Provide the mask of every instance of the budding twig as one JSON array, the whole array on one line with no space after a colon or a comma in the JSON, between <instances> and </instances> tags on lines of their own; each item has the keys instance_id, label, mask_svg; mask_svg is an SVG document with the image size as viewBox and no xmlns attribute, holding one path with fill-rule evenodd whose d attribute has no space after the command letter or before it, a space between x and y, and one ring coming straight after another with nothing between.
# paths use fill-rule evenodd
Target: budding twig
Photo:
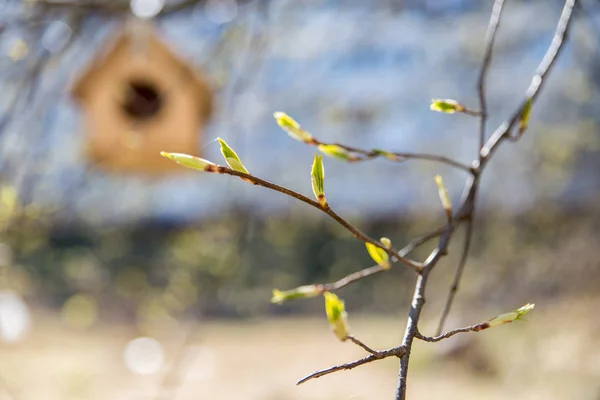
<instances>
[{"instance_id":1,"label":"budding twig","mask_svg":"<svg viewBox=\"0 0 600 400\"><path fill-rule=\"evenodd\" d=\"M330 143L321 142L315 139L315 145L335 145L355 155L356 156L348 161L359 162L381 157L396 162L403 162L409 160L424 160L442 163L453 167L467 171L471 170L470 166L444 156L424 153L396 152L391 152L379 150L367 150L349 146L338 143Z\"/></svg>"},{"instance_id":2,"label":"budding twig","mask_svg":"<svg viewBox=\"0 0 600 400\"><path fill-rule=\"evenodd\" d=\"M375 265L370 267L369 267L348 275L338 281L321 285L323 290L334 291L342 288L357 281L384 271L386 270L380 265ZM407 245L398 252L402 256L406 256L416 248L441 235L446 226L436 229L429 233L414 239Z\"/></svg>"},{"instance_id":3,"label":"budding twig","mask_svg":"<svg viewBox=\"0 0 600 400\"><path fill-rule=\"evenodd\" d=\"M333 211L329 205L323 206L320 203L297 192L270 182L252 175L238 171L222 166L217 166L217 173L225 174L240 177L258 186L260 186L282 193L301 201L314 207L325 213L349 231L357 238L366 243L370 243L386 251L390 256L419 273L422 269L422 264L404 257L397 251L368 236L346 220Z\"/></svg>"},{"instance_id":4,"label":"budding twig","mask_svg":"<svg viewBox=\"0 0 600 400\"><path fill-rule=\"evenodd\" d=\"M527 90L524 100L508 120L500 125L486 142L485 126L487 117L485 82L491 61L494 41L504 1L495 0L487 32L484 56L478 82L481 111L468 110L467 114L480 117L480 149L478 157L469 166L442 156L414 153L397 153L380 150L364 150L336 143L330 144L318 141L290 117L280 112L273 114L279 125L295 139L317 147L325 154L351 162L355 162L380 157L399 162L408 159L424 159L444 163L470 172L465 183L462 197L457 208L453 209L443 184L439 182L441 200L447 213L448 222L446 226L415 240L400 251L393 249L390 242L383 243L368 236L334 212L329 206L324 196L323 180L324 176L322 165L318 162L313 167L313 190L320 203L294 191L253 176L235 162L240 159L234 154L224 154L231 168L216 165L197 158L179 160L195 168L210 172L236 176L254 184L285 194L312 206L325 213L362 241L385 251L389 259L379 251L369 251L378 264L347 276L335 282L322 285L310 285L286 292L274 291L274 303L297 296L308 297L323 294L327 297L335 296L330 292L356 281L386 270L390 262L399 261L413 269L417 274L414 293L402 345L385 351L376 351L349 335L347 327L339 325L340 316L345 313L342 300L338 299L342 306L328 311L328 317L337 329L336 334L340 340L348 339L372 354L362 359L315 372L300 380L298 384L341 370L351 369L367 363L395 355L401 359L395 400L405 400L410 351L414 338L435 342L462 332L477 331L517 320L534 307L530 303L515 311L500 315L484 323L454 330L434 337L423 336L417 328L425 301L425 291L430 274L446 254L454 234L463 222L468 222L464 246L438 329L440 332L451 307L467 260L472 238L476 200L482 172L499 145L506 140L517 141L527 128L532 104L539 94L547 74L554 64L563 47L571 21L572 11L578 0L566 0L555 31L554 37ZM437 245L422 264L405 257L413 249L436 237L440 237ZM444 112L465 112L466 108L455 100L440 100L432 104ZM519 132L515 137L510 134L519 122Z\"/></svg>"},{"instance_id":5,"label":"budding twig","mask_svg":"<svg viewBox=\"0 0 600 400\"><path fill-rule=\"evenodd\" d=\"M471 171L471 167L444 156L421 153L392 152L378 149L367 150L346 145L339 143L329 143L321 141L316 138L310 133L303 129L300 124L284 112L275 112L273 115L277 122L283 130L287 132L289 136L310 146L315 146L324 154L350 162L358 162L380 157L397 162L401 162L410 159L416 159L433 161L443 163L467 171ZM477 115L477 111L468 110L461 104L461 111L471 115Z\"/></svg>"},{"instance_id":6,"label":"budding twig","mask_svg":"<svg viewBox=\"0 0 600 400\"><path fill-rule=\"evenodd\" d=\"M427 342L437 342L455 335L459 333L472 332L478 332L482 330L486 329L490 327L488 323L482 323L471 326L463 328L459 328L434 337L430 337L422 335L418 330L415 336L416 338Z\"/></svg>"}]
</instances>

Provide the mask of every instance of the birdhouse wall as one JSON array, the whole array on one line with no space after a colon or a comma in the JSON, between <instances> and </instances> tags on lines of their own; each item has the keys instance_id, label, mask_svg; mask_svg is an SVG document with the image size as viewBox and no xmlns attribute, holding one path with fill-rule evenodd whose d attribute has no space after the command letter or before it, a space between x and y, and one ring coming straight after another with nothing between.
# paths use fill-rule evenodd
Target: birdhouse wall
<instances>
[{"instance_id":1,"label":"birdhouse wall","mask_svg":"<svg viewBox=\"0 0 600 400\"><path fill-rule=\"evenodd\" d=\"M86 115L86 128L88 133L87 154L91 161L113 170L159 173L172 170L179 167L160 156L160 151L179 152L197 155L203 127L207 116L199 111L206 108L210 101L210 93L199 88L188 68L172 56L162 43L152 39L147 41L143 48L136 48L130 40L121 41L108 56L103 65L90 74L79 90L83 99ZM152 86L160 96L160 108L156 114L148 118L133 118L125 112L123 105L132 82L143 82Z\"/></svg>"}]
</instances>

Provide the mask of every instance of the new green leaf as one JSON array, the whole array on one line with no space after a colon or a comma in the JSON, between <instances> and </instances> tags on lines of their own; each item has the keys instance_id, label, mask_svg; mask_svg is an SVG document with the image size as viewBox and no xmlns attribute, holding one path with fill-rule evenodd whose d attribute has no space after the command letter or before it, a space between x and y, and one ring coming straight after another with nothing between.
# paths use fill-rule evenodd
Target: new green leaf
<instances>
[{"instance_id":1,"label":"new green leaf","mask_svg":"<svg viewBox=\"0 0 600 400\"><path fill-rule=\"evenodd\" d=\"M216 166L215 164L207 160L189 155L180 153L171 153L162 151L164 152L159 153L164 157L174 161L179 164L185 167L197 170L204 171L213 172Z\"/></svg>"},{"instance_id":2,"label":"new green leaf","mask_svg":"<svg viewBox=\"0 0 600 400\"><path fill-rule=\"evenodd\" d=\"M487 321L487 325L490 327L498 326L504 324L510 323L516 320L522 320L522 317L534 308L535 304L529 303L514 311L497 316Z\"/></svg>"},{"instance_id":3,"label":"new green leaf","mask_svg":"<svg viewBox=\"0 0 600 400\"><path fill-rule=\"evenodd\" d=\"M303 129L301 128L300 124L284 112L275 112L273 116L280 127L287 132L289 136L295 139L303 142L308 143L314 142L312 135Z\"/></svg>"},{"instance_id":4,"label":"new green leaf","mask_svg":"<svg viewBox=\"0 0 600 400\"><path fill-rule=\"evenodd\" d=\"M345 149L338 145L334 144L321 144L317 146L319 150L326 155L331 157L336 158L347 161L353 159L352 155Z\"/></svg>"},{"instance_id":5,"label":"new green leaf","mask_svg":"<svg viewBox=\"0 0 600 400\"><path fill-rule=\"evenodd\" d=\"M374 245L374 244L367 242L365 244L369 254L376 263L382 267L387 270L391 268L391 264L388 253L383 249ZM384 246L391 249L391 242L389 239L384 237L385 238L381 238L381 241Z\"/></svg>"},{"instance_id":6,"label":"new green leaf","mask_svg":"<svg viewBox=\"0 0 600 400\"><path fill-rule=\"evenodd\" d=\"M312 168L311 173L312 188L315 196L321 205L321 206L326 207L327 203L326 197L324 191L324 178L325 176L323 163L322 156L315 154L315 156Z\"/></svg>"},{"instance_id":7,"label":"new green leaf","mask_svg":"<svg viewBox=\"0 0 600 400\"><path fill-rule=\"evenodd\" d=\"M297 288L285 291L281 291L276 289L273 290L273 296L271 300L272 303L281 304L286 301L295 299L304 298L308 298L317 296L321 294L322 292L318 286L314 285L308 285L304 286L298 287Z\"/></svg>"},{"instance_id":8,"label":"new green leaf","mask_svg":"<svg viewBox=\"0 0 600 400\"><path fill-rule=\"evenodd\" d=\"M331 329L339 340L344 341L349 337L349 327L347 321L347 315L345 308L344 301L340 299L334 294L330 292L324 292L326 313Z\"/></svg>"},{"instance_id":9,"label":"new green leaf","mask_svg":"<svg viewBox=\"0 0 600 400\"><path fill-rule=\"evenodd\" d=\"M249 174L248 170L245 167L239 157L233 149L221 138L217 138L221 146L221 152L224 157L226 162L229 166L233 170L247 174Z\"/></svg>"},{"instance_id":10,"label":"new green leaf","mask_svg":"<svg viewBox=\"0 0 600 400\"><path fill-rule=\"evenodd\" d=\"M465 111L465 107L459 103L455 100L449 99L433 99L430 108L433 111L447 113L451 114L457 112L461 112Z\"/></svg>"}]
</instances>

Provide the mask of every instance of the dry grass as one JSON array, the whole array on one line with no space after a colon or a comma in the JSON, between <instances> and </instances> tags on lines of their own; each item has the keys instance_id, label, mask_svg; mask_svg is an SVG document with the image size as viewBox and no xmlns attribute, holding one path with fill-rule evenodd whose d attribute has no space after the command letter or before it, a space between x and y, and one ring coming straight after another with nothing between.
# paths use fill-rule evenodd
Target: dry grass
<instances>
[{"instance_id":1,"label":"dry grass","mask_svg":"<svg viewBox=\"0 0 600 400\"><path fill-rule=\"evenodd\" d=\"M226 322L207 321L197 326L187 340L187 348L178 356L189 331L183 326L156 336L165 348L168 363L159 373L143 376L134 375L124 366L122 355L126 343L138 335L132 326L102 325L85 332L66 329L55 315L36 314L34 330L19 344L0 344L0 400L63 400L222 399L267 400L392 399L395 387L397 362L391 359L319 379L297 387L295 381L313 370L348 361L364 354L350 343L339 343L329 332L324 319L306 318ZM600 316L597 311L598 299L547 305L538 304L529 321L462 337L474 340L469 348L452 359L440 357L441 350L449 351L452 343L442 344L417 343L409 377L411 399L567 399L598 400L600 393ZM404 316L378 317L350 316L354 332L372 346L382 348L394 345L400 338L404 323ZM178 368L165 379L174 358L178 360ZM458 348L461 341L459 337L453 344ZM476 317L488 311L478 310Z\"/></svg>"}]
</instances>

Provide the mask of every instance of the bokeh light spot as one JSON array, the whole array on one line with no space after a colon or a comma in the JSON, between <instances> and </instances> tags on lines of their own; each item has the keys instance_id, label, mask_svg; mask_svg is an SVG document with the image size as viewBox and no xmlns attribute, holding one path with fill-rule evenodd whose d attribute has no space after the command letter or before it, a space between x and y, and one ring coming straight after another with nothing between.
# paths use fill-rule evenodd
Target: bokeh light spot
<instances>
[{"instance_id":1,"label":"bokeh light spot","mask_svg":"<svg viewBox=\"0 0 600 400\"><path fill-rule=\"evenodd\" d=\"M19 295L8 291L2 291L0 294L0 340L7 342L15 342L21 340L29 331L31 324L31 318L28 306Z\"/></svg>"},{"instance_id":2,"label":"bokeh light spot","mask_svg":"<svg viewBox=\"0 0 600 400\"><path fill-rule=\"evenodd\" d=\"M53 54L59 53L60 51L64 49L70 39L72 34L72 30L68 24L58 20L51 23L46 30L43 35L41 41L43 47L48 51Z\"/></svg>"},{"instance_id":3,"label":"bokeh light spot","mask_svg":"<svg viewBox=\"0 0 600 400\"><path fill-rule=\"evenodd\" d=\"M164 6L164 0L131 0L130 5L132 13L136 16L140 18L151 18L157 15L161 11Z\"/></svg>"},{"instance_id":4,"label":"bokeh light spot","mask_svg":"<svg viewBox=\"0 0 600 400\"><path fill-rule=\"evenodd\" d=\"M140 337L131 341L126 345L123 356L126 367L132 372L139 375L146 375L155 373L159 371L163 364L164 358L164 352L161 344L155 339L148 337Z\"/></svg>"}]
</instances>

